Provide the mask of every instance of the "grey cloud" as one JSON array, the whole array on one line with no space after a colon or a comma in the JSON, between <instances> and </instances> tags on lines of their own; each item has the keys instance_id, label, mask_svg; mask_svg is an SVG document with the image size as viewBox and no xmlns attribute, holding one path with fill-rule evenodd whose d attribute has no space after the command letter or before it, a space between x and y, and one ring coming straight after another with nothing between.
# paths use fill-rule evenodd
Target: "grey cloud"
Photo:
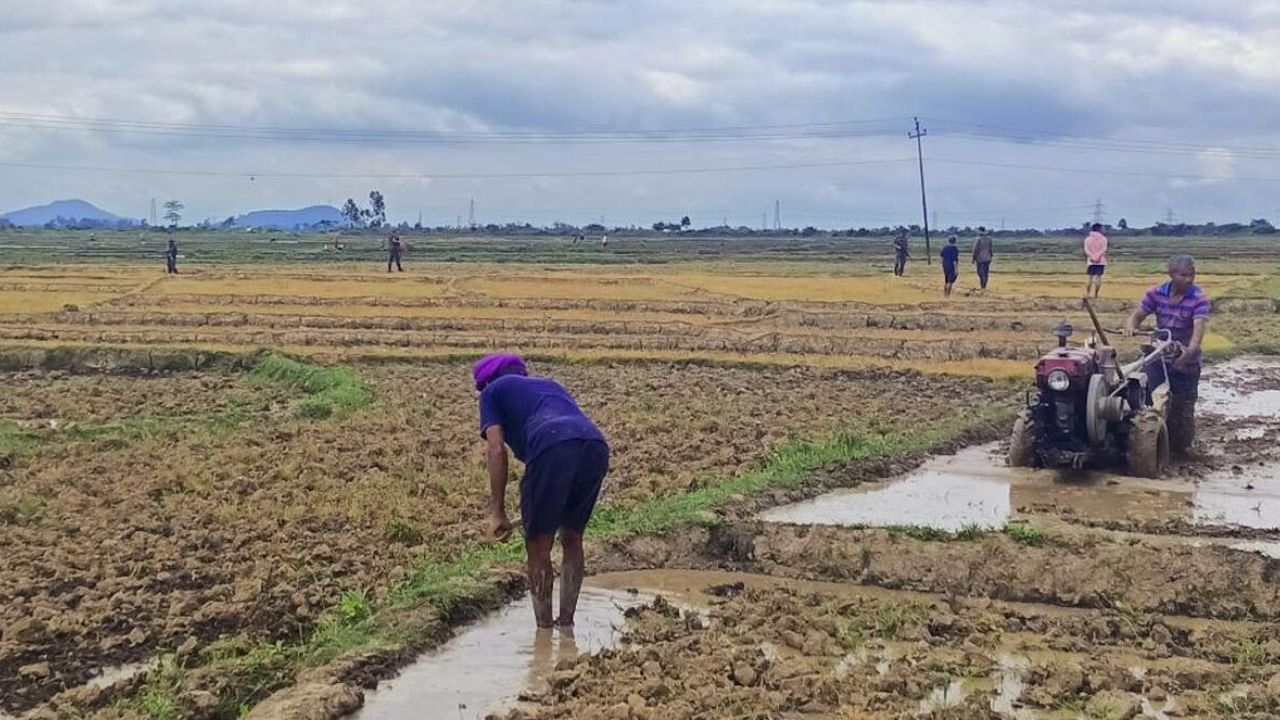
<instances>
[{"instance_id":1,"label":"grey cloud","mask_svg":"<svg viewBox=\"0 0 1280 720\"><path fill-rule=\"evenodd\" d=\"M43 132L0 126L0 159L50 163L246 170L284 167L322 174L352 168L429 170L715 166L901 156L907 116L922 114L934 127L929 149L1029 164L1093 165L1194 173L1194 160L1176 156L1115 155L1017 145L947 145L948 120L1036 130L1042 133L1152 138L1200 144L1273 144L1278 76L1267 68L1280 17L1271 3L1131 0L1085 3L1054 0L991 3L978 0L903 3L752 0L710 3L556 1L461 3L255 2L57 0L15 9L1 30L0 65L6 68L6 110L193 123L360 129L514 129L559 131L831 122L851 118L899 118L861 128L882 135L841 141L661 146L402 147ZM402 182L407 204L416 193L443 208L481 192L512 208L564 208L564 214L625 205L761 208L776 196L819 219L914 212L909 171L895 168L584 181ZM992 173L959 166L934 172L939 208L981 214L1011 204L1043 208L1042 194L1079 199L1110 192L1128 203L1185 201L1232 217L1267 201L1270 188L1233 183L1234 195L1215 186L1197 196L1158 178L1111 180L1037 171ZM210 215L228 214L265 201L314 200L317 193L360 196L366 183L329 180L260 183L126 176L110 188L124 203L168 185L201 198ZM0 195L19 205L102 183L100 175L16 173L0 168ZM1272 169L1242 162L1238 173L1264 175ZM1180 38L1206 39L1204 47L1182 48Z\"/></svg>"}]
</instances>

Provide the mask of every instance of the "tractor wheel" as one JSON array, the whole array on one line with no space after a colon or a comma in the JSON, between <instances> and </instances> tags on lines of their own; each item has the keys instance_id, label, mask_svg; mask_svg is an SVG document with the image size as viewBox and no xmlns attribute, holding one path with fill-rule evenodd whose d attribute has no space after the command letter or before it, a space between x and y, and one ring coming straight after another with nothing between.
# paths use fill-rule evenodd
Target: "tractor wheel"
<instances>
[{"instance_id":1,"label":"tractor wheel","mask_svg":"<svg viewBox=\"0 0 1280 720\"><path fill-rule=\"evenodd\" d=\"M1014 467L1035 467L1039 465L1038 458L1035 451L1035 443L1037 432L1032 410L1028 409L1023 411L1016 420L1010 438L1010 444L1007 457L1009 466Z\"/></svg>"},{"instance_id":2,"label":"tractor wheel","mask_svg":"<svg viewBox=\"0 0 1280 720\"><path fill-rule=\"evenodd\" d=\"M1130 474L1138 477L1155 478L1160 477L1169 463L1170 447L1168 431L1164 421L1159 412L1153 409L1145 409L1136 414L1129 422L1128 451L1128 466Z\"/></svg>"}]
</instances>

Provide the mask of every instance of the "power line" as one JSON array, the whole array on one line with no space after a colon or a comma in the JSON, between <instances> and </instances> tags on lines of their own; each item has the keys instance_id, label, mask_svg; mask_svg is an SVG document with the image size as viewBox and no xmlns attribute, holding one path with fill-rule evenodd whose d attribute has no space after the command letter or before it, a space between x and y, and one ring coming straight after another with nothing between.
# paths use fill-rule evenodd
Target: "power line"
<instances>
[{"instance_id":1,"label":"power line","mask_svg":"<svg viewBox=\"0 0 1280 720\"><path fill-rule=\"evenodd\" d=\"M1262 182L1280 182L1280 178L1274 177L1240 176L1217 176L1180 173L1159 173L1136 171L1124 171L1095 168L1080 168L982 161L948 158L934 158L932 162L951 164L1060 172L1124 176L1195 180L1238 180Z\"/></svg>"},{"instance_id":2,"label":"power line","mask_svg":"<svg viewBox=\"0 0 1280 720\"><path fill-rule=\"evenodd\" d=\"M534 171L471 173L309 173L197 170L60 165L12 162L0 162L0 167L52 170L192 176L260 178L355 179L480 179L566 177L590 177L646 175L695 174L730 172L767 171L900 163L910 162L910 157L827 162L715 167L698 167L654 169L571 171Z\"/></svg>"},{"instance_id":3,"label":"power line","mask_svg":"<svg viewBox=\"0 0 1280 720\"><path fill-rule=\"evenodd\" d=\"M38 130L77 131L223 139L374 143L422 143L445 144L485 143L508 144L712 142L838 138L884 135L888 130L863 129L867 126L897 122L897 118L857 119L827 122L664 129L612 129L567 131L509 130L465 131L322 128L160 122L0 112L0 126Z\"/></svg>"},{"instance_id":4,"label":"power line","mask_svg":"<svg viewBox=\"0 0 1280 720\"><path fill-rule=\"evenodd\" d=\"M1269 159L1280 158L1280 147L1268 147L1225 145L1209 145L1171 141L1120 138L1010 127L931 118L935 124L941 123L944 128L940 131L948 137L988 142L1044 144L1085 149L1142 153L1148 154L1193 155L1218 152L1230 153L1235 156ZM953 131L946 128L950 125L977 129L969 131Z\"/></svg>"}]
</instances>

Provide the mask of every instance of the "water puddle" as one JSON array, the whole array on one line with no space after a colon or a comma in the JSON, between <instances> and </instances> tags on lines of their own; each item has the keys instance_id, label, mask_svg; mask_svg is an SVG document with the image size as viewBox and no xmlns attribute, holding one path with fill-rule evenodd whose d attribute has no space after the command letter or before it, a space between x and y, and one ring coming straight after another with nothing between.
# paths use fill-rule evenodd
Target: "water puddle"
<instances>
[{"instance_id":1,"label":"water puddle","mask_svg":"<svg viewBox=\"0 0 1280 720\"><path fill-rule=\"evenodd\" d=\"M366 695L365 707L352 717L358 720L402 720L427 716L461 720L479 720L496 711L516 705L522 693L542 687L560 661L611 647L620 642L626 609L651 602L658 593L674 595L673 601L679 602L679 592L659 588L638 590L628 581L639 574L626 573L589 579L581 592L577 613L577 626L570 632L562 630L537 630L527 598L514 602L481 622L466 629L440 649L425 655L395 678L385 682Z\"/></svg>"},{"instance_id":2,"label":"water puddle","mask_svg":"<svg viewBox=\"0 0 1280 720\"><path fill-rule=\"evenodd\" d=\"M1028 658L1009 654L998 657L998 664L993 676L997 696L991 699L990 707L993 712L1003 716L1013 717L1018 719L1035 717L1029 710L1015 707L1015 703L1019 700L1026 687L1025 676L1032 663Z\"/></svg>"},{"instance_id":3,"label":"water puddle","mask_svg":"<svg viewBox=\"0 0 1280 720\"><path fill-rule=\"evenodd\" d=\"M898 480L829 493L810 500L767 510L760 516L764 521L788 523L857 526L926 526L952 531L971 526L990 528L1002 527L1008 520L1011 510L1009 469L998 464L993 444L963 449L954 456L935 458L916 471Z\"/></svg>"},{"instance_id":4,"label":"water puddle","mask_svg":"<svg viewBox=\"0 0 1280 720\"><path fill-rule=\"evenodd\" d=\"M1261 418L1280 419L1280 358L1244 357L1206 368L1199 395L1198 410L1231 418Z\"/></svg>"},{"instance_id":5,"label":"water puddle","mask_svg":"<svg viewBox=\"0 0 1280 720\"><path fill-rule=\"evenodd\" d=\"M943 709L957 707L963 702L968 693L962 680L952 680L949 684L933 688L926 697L920 700L919 707L919 714L927 715Z\"/></svg>"},{"instance_id":6,"label":"water puddle","mask_svg":"<svg viewBox=\"0 0 1280 720\"><path fill-rule=\"evenodd\" d=\"M1232 544L1228 547L1238 550L1258 553L1271 558L1280 559L1280 542L1262 541L1245 541Z\"/></svg>"},{"instance_id":7,"label":"water puddle","mask_svg":"<svg viewBox=\"0 0 1280 720\"><path fill-rule=\"evenodd\" d=\"M1195 523L1215 525L1233 525L1258 529L1280 529L1280 465L1260 465L1246 468L1239 466L1213 473L1201 479L1194 494L1192 518Z\"/></svg>"},{"instance_id":8,"label":"water puddle","mask_svg":"<svg viewBox=\"0 0 1280 720\"><path fill-rule=\"evenodd\" d=\"M1148 480L1099 472L1038 471L1007 467L998 443L965 449L952 456L934 457L916 470L901 477L826 494L806 501L770 509L761 514L761 520L783 523L879 527L922 526L950 532L968 528L999 529L1012 519L1044 513L1069 517L1073 515L1099 521L1147 521L1184 520L1194 523L1280 530L1280 464L1224 468L1194 482L1172 479ZM1247 390L1251 379L1264 387L1280 386L1280 359L1241 358L1210 369L1201 385L1201 409L1235 418L1280 418L1280 390ZM1237 438L1265 438L1269 428L1251 425L1231 430Z\"/></svg>"},{"instance_id":9,"label":"water puddle","mask_svg":"<svg viewBox=\"0 0 1280 720\"><path fill-rule=\"evenodd\" d=\"M131 679L148 669L148 664L142 662L104 668L99 675L95 676L85 683L86 687L101 689L109 687L115 683ZM4 720L1 715L0 720Z\"/></svg>"},{"instance_id":10,"label":"water puddle","mask_svg":"<svg viewBox=\"0 0 1280 720\"><path fill-rule=\"evenodd\" d=\"M1007 467L996 443L964 449L953 456L936 457L906 476L821 495L814 499L767 510L759 517L768 522L884 527L897 526L924 526L952 532L966 528L998 529L1022 514L1044 512L1074 514L1101 520L1161 519L1185 515L1194 487L1187 483L1120 478L1100 472L1060 472Z\"/></svg>"}]
</instances>

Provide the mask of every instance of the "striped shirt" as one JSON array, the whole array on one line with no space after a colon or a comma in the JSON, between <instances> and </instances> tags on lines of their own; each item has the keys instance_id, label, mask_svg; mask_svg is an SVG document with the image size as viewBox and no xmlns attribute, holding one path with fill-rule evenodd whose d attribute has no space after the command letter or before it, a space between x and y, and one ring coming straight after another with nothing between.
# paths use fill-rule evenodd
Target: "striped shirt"
<instances>
[{"instance_id":1,"label":"striped shirt","mask_svg":"<svg viewBox=\"0 0 1280 720\"><path fill-rule=\"evenodd\" d=\"M1193 333L1195 319L1210 317L1211 302L1208 296L1198 285L1192 284L1183 297L1176 304L1170 300L1172 281L1151 288L1146 294L1141 303L1142 312L1155 315L1157 328L1170 330L1174 340L1186 344L1190 343Z\"/></svg>"}]
</instances>

